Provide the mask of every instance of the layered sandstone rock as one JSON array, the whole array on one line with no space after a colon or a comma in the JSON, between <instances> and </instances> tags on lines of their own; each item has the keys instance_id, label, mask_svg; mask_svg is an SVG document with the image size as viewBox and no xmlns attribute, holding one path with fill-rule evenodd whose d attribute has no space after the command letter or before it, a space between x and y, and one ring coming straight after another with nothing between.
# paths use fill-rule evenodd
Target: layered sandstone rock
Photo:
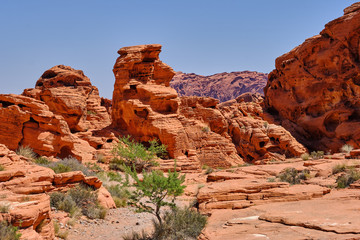
<instances>
[{"instance_id":1,"label":"layered sandstone rock","mask_svg":"<svg viewBox=\"0 0 360 240\"><path fill-rule=\"evenodd\" d=\"M246 92L263 94L263 88L265 87L267 80L267 74L256 72L244 71L242 72L220 73L209 76L203 76L192 73L188 74L180 72L177 72L170 83L171 86L178 92L179 96L189 96L212 97L218 99L222 102L237 98L240 95Z\"/></svg>"},{"instance_id":2,"label":"layered sandstone rock","mask_svg":"<svg viewBox=\"0 0 360 240\"><path fill-rule=\"evenodd\" d=\"M346 143L358 148L360 144L360 103L359 99L360 87L360 58L359 43L360 35L359 31L360 25L360 4L356 3L343 11L345 15L326 24L325 29L318 35L308 39L304 43L276 59L276 69L269 74L269 80L265 90L265 103L269 112L278 116L281 124L287 129L300 141L310 148L315 149L338 151L341 146Z\"/></svg>"},{"instance_id":3,"label":"layered sandstone rock","mask_svg":"<svg viewBox=\"0 0 360 240\"><path fill-rule=\"evenodd\" d=\"M85 131L89 129L101 129L111 124L110 117L106 108L101 105L101 99L97 88L91 85L90 79L80 70L76 70L70 67L62 65L58 65L44 72L38 81L37 81L34 89L25 89L23 95L35 98L45 102L53 113L63 116L70 128L72 132Z\"/></svg>"},{"instance_id":4,"label":"layered sandstone rock","mask_svg":"<svg viewBox=\"0 0 360 240\"><path fill-rule=\"evenodd\" d=\"M5 147L5 145L0 144L0 164L5 168L0 173L0 204L9 206L9 212L0 213L0 220L6 220L15 226L19 227L22 234L22 239L54 239L54 231L51 211L50 206L50 198L46 193L51 191L64 190L79 183L83 183L92 186L100 191L99 197L100 203L104 206L110 208L116 206L106 189L101 186L101 181L93 177L86 177L80 172L72 172L59 174L55 174L53 170L33 164L29 159L19 156Z\"/></svg>"},{"instance_id":5,"label":"layered sandstone rock","mask_svg":"<svg viewBox=\"0 0 360 240\"><path fill-rule=\"evenodd\" d=\"M197 198L201 211L210 213L207 225L200 239L214 240L219 239L255 239L259 238L280 239L319 239L358 239L360 235L360 223L357 219L356 207L359 203L360 193L358 189L358 182L353 183L348 189L336 189L336 179L345 173L333 173L333 169L344 164L354 171L359 171L359 159L345 159L345 154L339 155L328 155L326 159L304 161L300 160L290 160L286 163L280 162L266 165L242 167L219 171L207 175L207 183L200 181L202 187L198 189ZM289 185L274 178L287 168L294 168L299 172L306 171L311 175L309 179L301 181L301 185Z\"/></svg>"},{"instance_id":6,"label":"layered sandstone rock","mask_svg":"<svg viewBox=\"0 0 360 240\"><path fill-rule=\"evenodd\" d=\"M263 120L264 116L260 103L262 99L255 95L242 95L236 100L230 101L217 105L218 101L212 98L196 97L181 97L180 113L190 119L195 119L208 125L210 130L232 141L239 155L248 162L259 163L264 163L271 160L285 160L286 157L298 157L307 150L293 138L290 133L280 126L273 124L269 124L267 121Z\"/></svg>"},{"instance_id":7,"label":"layered sandstone rock","mask_svg":"<svg viewBox=\"0 0 360 240\"><path fill-rule=\"evenodd\" d=\"M122 130L125 134L129 134L141 141L147 141L155 138L160 139L161 143L167 145L167 149L171 158L186 157L193 157L195 162L212 166L225 166L236 165L242 163L241 159L237 154L234 146L229 139L209 130L208 126L201 122L193 119L189 119L179 113L179 107L180 101L175 90L169 87L169 83L174 75L174 71L167 65L161 62L158 56L161 50L161 45L153 44L155 45L143 45L123 48L118 51L120 55L115 64L113 69L116 80L114 88L112 111L113 127Z\"/></svg>"},{"instance_id":8,"label":"layered sandstone rock","mask_svg":"<svg viewBox=\"0 0 360 240\"><path fill-rule=\"evenodd\" d=\"M53 156L64 158L70 155L82 160L88 160L92 159L92 154L95 150L86 142L71 134L67 123L62 116L56 115L50 111L48 106L44 102L28 97L12 94L4 94L0 96L0 125L2 130L0 133L0 143L5 144L10 150L15 150L21 145L31 147L38 155Z\"/></svg>"}]
</instances>

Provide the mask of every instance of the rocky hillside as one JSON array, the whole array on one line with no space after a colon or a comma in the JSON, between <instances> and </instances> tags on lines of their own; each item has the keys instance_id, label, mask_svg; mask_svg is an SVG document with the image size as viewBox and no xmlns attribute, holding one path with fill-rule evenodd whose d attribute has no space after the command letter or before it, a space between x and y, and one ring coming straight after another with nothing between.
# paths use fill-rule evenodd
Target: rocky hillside
<instances>
[{"instance_id":1,"label":"rocky hillside","mask_svg":"<svg viewBox=\"0 0 360 240\"><path fill-rule=\"evenodd\" d=\"M265 101L268 111L279 118L279 123L291 132L300 142L313 149L321 149L325 151L338 151L340 147L346 143L360 148L360 48L359 44L360 38L360 3L356 3L345 9L343 16L328 23L320 34L308 39L304 43L276 59L276 69L269 74L269 81L265 89Z\"/></svg>"},{"instance_id":2,"label":"rocky hillside","mask_svg":"<svg viewBox=\"0 0 360 240\"><path fill-rule=\"evenodd\" d=\"M189 73L177 72L170 83L170 86L174 88L178 92L179 96L191 96L212 97L220 100L221 103L229 100L234 99L244 93L258 93L263 94L263 88L265 87L267 80L267 74L263 73L248 71L241 71L243 72L220 73L209 76L205 76Z\"/></svg>"}]
</instances>

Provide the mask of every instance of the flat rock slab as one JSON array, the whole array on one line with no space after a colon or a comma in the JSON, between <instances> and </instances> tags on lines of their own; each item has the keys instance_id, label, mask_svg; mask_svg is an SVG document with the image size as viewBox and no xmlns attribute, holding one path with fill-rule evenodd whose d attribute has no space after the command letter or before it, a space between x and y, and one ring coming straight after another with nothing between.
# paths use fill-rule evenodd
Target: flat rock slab
<instances>
[{"instance_id":1,"label":"flat rock slab","mask_svg":"<svg viewBox=\"0 0 360 240\"><path fill-rule=\"evenodd\" d=\"M306 201L272 203L239 210L214 210L210 218L204 233L208 240L258 239L275 239L279 240L300 239L360 239L360 221L359 217L360 207L360 200L354 199L350 199L346 201L342 201L338 199L329 200L325 199L315 199Z\"/></svg>"}]
</instances>

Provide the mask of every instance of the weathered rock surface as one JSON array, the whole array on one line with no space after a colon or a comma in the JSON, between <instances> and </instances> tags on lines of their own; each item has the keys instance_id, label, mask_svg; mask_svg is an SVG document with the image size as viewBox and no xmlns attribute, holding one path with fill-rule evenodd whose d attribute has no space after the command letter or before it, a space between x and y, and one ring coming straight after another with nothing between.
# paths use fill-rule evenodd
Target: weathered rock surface
<instances>
[{"instance_id":1,"label":"weathered rock surface","mask_svg":"<svg viewBox=\"0 0 360 240\"><path fill-rule=\"evenodd\" d=\"M84 183L94 187L100 191L99 197L100 203L106 207L111 208L115 206L112 198L105 198L109 194L105 188L101 187L101 181L93 177L86 177L80 172L71 172L59 174L55 174L53 170L36 165L26 158L18 155L6 148L5 145L0 144L0 163L5 169L1 171L0 184L0 205L9 205L9 212L0 213L0 220L6 220L19 227L22 234L22 239L54 239L54 231L50 206L50 198L46 193L51 191L64 190L64 189L75 185L73 184Z\"/></svg>"},{"instance_id":2,"label":"weathered rock surface","mask_svg":"<svg viewBox=\"0 0 360 240\"><path fill-rule=\"evenodd\" d=\"M241 95L237 100L233 100L216 105L219 101L211 98L197 97L181 97L180 113L190 119L194 119L202 122L208 126L209 130L231 140L236 148L238 154L246 161L256 163L263 163L272 160L285 160L286 157L298 157L307 150L293 138L290 133L280 126L274 124L270 124L264 120L263 110L260 104L257 100L262 101L257 95Z\"/></svg>"},{"instance_id":3,"label":"weathered rock surface","mask_svg":"<svg viewBox=\"0 0 360 240\"><path fill-rule=\"evenodd\" d=\"M344 10L344 16L334 20L325 25L325 29L320 34L308 39L304 43L276 59L276 69L269 74L269 80L265 89L265 103L269 112L279 117L280 124L287 129L301 142L312 149L337 152L342 145L346 143L358 148L360 147L360 59L359 34L360 22L360 12L359 3L356 3Z\"/></svg>"},{"instance_id":4,"label":"weathered rock surface","mask_svg":"<svg viewBox=\"0 0 360 240\"><path fill-rule=\"evenodd\" d=\"M227 166L236 165L243 162L237 154L234 146L230 140L216 133L209 131L206 125L196 120L188 119L179 113L179 107L180 101L175 90L169 87L169 83L174 75L174 71L167 65L161 62L158 56L161 50L161 45L155 44L153 45L143 45L123 48L118 51L120 55L115 64L113 69L116 80L114 88L112 111L113 127L120 129L126 134L130 134L140 141L147 141L155 138L160 139L161 143L167 145L167 149L171 158L187 157L191 151L193 156L202 164L206 164L212 166Z\"/></svg>"},{"instance_id":5,"label":"weathered rock surface","mask_svg":"<svg viewBox=\"0 0 360 240\"><path fill-rule=\"evenodd\" d=\"M263 94L263 88L265 87L267 80L267 74L263 73L247 71L242 72L220 73L209 76L203 76L192 73L188 74L180 72L177 72L170 83L170 86L174 88L178 92L179 96L189 96L212 97L218 99L222 102L237 98L240 95L247 92Z\"/></svg>"},{"instance_id":6,"label":"weathered rock surface","mask_svg":"<svg viewBox=\"0 0 360 240\"><path fill-rule=\"evenodd\" d=\"M44 72L43 74L37 82L34 89L25 89L23 95L31 97L45 102L53 113L63 116L70 128L72 132L85 131L88 129L101 129L111 124L110 117L105 107L101 105L101 99L97 88L91 85L90 79L80 70L76 70L64 65L58 65Z\"/></svg>"},{"instance_id":7,"label":"weathered rock surface","mask_svg":"<svg viewBox=\"0 0 360 240\"><path fill-rule=\"evenodd\" d=\"M88 143L73 135L70 131L68 125L62 116L56 115L50 111L48 106L44 102L28 97L12 94L2 94L0 97L0 125L2 130L0 133L0 143L6 145L10 150L15 150L21 145L31 147L38 155L55 156L62 158L67 157L70 155L83 160L87 160L92 159L92 154L95 150Z\"/></svg>"},{"instance_id":8,"label":"weathered rock surface","mask_svg":"<svg viewBox=\"0 0 360 240\"><path fill-rule=\"evenodd\" d=\"M354 170L359 171L360 159L345 159L345 154L342 155L331 155L324 159L304 161L296 159L288 159L288 163L278 162L273 164L242 167L213 172L207 176L207 184L199 180L201 184L196 195L200 210L209 214L208 223L200 239L204 240L229 239L360 239L360 223L357 216L360 193L357 181L348 189L336 189L336 179L345 173L333 173L333 169L344 164ZM300 185L292 185L275 179L284 169L289 167L294 168L299 172L308 171L310 178L302 181Z\"/></svg>"}]
</instances>

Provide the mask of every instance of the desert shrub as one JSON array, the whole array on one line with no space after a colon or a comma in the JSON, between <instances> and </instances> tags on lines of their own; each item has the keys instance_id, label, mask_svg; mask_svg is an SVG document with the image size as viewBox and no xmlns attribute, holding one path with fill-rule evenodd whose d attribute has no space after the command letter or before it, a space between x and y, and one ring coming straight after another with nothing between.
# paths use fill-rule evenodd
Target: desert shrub
<instances>
[{"instance_id":1,"label":"desert shrub","mask_svg":"<svg viewBox=\"0 0 360 240\"><path fill-rule=\"evenodd\" d=\"M95 191L90 187L89 186L80 184L76 187L69 190L67 193L75 202L77 206L81 206L92 203L97 202L97 195Z\"/></svg>"},{"instance_id":2,"label":"desert shrub","mask_svg":"<svg viewBox=\"0 0 360 240\"><path fill-rule=\"evenodd\" d=\"M282 171L282 173L277 177L283 182L287 182L293 185L294 184L299 184L300 182L300 180L305 180L310 178L310 171L306 169L299 173L295 168L287 168Z\"/></svg>"},{"instance_id":3,"label":"desert shrub","mask_svg":"<svg viewBox=\"0 0 360 240\"><path fill-rule=\"evenodd\" d=\"M106 163L106 159L104 155L102 154L96 154L95 157L98 163Z\"/></svg>"},{"instance_id":4,"label":"desert shrub","mask_svg":"<svg viewBox=\"0 0 360 240\"><path fill-rule=\"evenodd\" d=\"M210 128L206 126L207 127L202 127L202 132L206 133L210 132Z\"/></svg>"},{"instance_id":5,"label":"desert shrub","mask_svg":"<svg viewBox=\"0 0 360 240\"><path fill-rule=\"evenodd\" d=\"M127 202L130 196L130 193L127 188L128 187L120 186L120 184L116 184L118 185L105 186L111 195L115 203L117 208L124 207L127 205Z\"/></svg>"},{"instance_id":6,"label":"desert shrub","mask_svg":"<svg viewBox=\"0 0 360 240\"><path fill-rule=\"evenodd\" d=\"M305 153L301 154L302 161L303 160L306 161L304 160L309 160L310 155L308 154L310 153Z\"/></svg>"},{"instance_id":7,"label":"desert shrub","mask_svg":"<svg viewBox=\"0 0 360 240\"><path fill-rule=\"evenodd\" d=\"M50 161L45 157L41 156L37 158L35 158L35 163L39 165L46 165L50 163Z\"/></svg>"},{"instance_id":8,"label":"desert shrub","mask_svg":"<svg viewBox=\"0 0 360 240\"><path fill-rule=\"evenodd\" d=\"M303 180L307 180L307 179L311 178L310 173L311 172L307 169L304 169L302 172L298 173L298 175L299 179Z\"/></svg>"},{"instance_id":9,"label":"desert shrub","mask_svg":"<svg viewBox=\"0 0 360 240\"><path fill-rule=\"evenodd\" d=\"M153 166L158 164L154 159L157 157L164 157L166 154L166 146L161 144L161 146L156 139L148 142L150 146L147 149L143 144L130 140L130 136L126 136L128 137L119 138L119 143L113 148L112 152L114 156L113 160L110 162L110 169L115 170L124 170L123 167L124 164L128 166L135 166L138 171L141 171L148 166Z\"/></svg>"},{"instance_id":10,"label":"desert shrub","mask_svg":"<svg viewBox=\"0 0 360 240\"><path fill-rule=\"evenodd\" d=\"M36 157L36 153L34 153L33 149L28 146L20 146L16 151L17 154L31 159L35 159Z\"/></svg>"},{"instance_id":11,"label":"desert shrub","mask_svg":"<svg viewBox=\"0 0 360 240\"><path fill-rule=\"evenodd\" d=\"M276 178L274 177L270 177L272 178L268 178L267 181L268 182L275 182L276 180Z\"/></svg>"},{"instance_id":12,"label":"desert shrub","mask_svg":"<svg viewBox=\"0 0 360 240\"><path fill-rule=\"evenodd\" d=\"M5 169L5 167L4 166L0 164L0 171L6 170Z\"/></svg>"},{"instance_id":13,"label":"desert shrub","mask_svg":"<svg viewBox=\"0 0 360 240\"><path fill-rule=\"evenodd\" d=\"M60 173L74 171L79 171L83 172L83 174L87 176L92 176L96 174L90 170L76 159L72 157L70 157L62 160L60 160L56 162L50 162L49 164L45 164L42 166L48 167L54 170L55 173Z\"/></svg>"},{"instance_id":14,"label":"desert shrub","mask_svg":"<svg viewBox=\"0 0 360 240\"><path fill-rule=\"evenodd\" d=\"M129 236L124 236L124 240L178 240L197 239L207 222L207 218L199 213L188 208L176 208L172 210L165 212L163 218L163 224L153 220L154 232L148 235L144 232L140 233L133 233Z\"/></svg>"},{"instance_id":15,"label":"desert shrub","mask_svg":"<svg viewBox=\"0 0 360 240\"><path fill-rule=\"evenodd\" d=\"M68 231L66 230L61 230L60 227L59 223L56 221L54 221L54 228L55 236L59 238L64 239L66 240L68 236Z\"/></svg>"},{"instance_id":16,"label":"desert shrub","mask_svg":"<svg viewBox=\"0 0 360 240\"><path fill-rule=\"evenodd\" d=\"M347 187L354 182L360 179L360 172L356 170L352 169L350 169L350 170L338 177L336 181L337 185L337 188L345 188Z\"/></svg>"},{"instance_id":17,"label":"desert shrub","mask_svg":"<svg viewBox=\"0 0 360 240\"><path fill-rule=\"evenodd\" d=\"M314 160L323 158L324 154L324 152L322 151L314 151L312 152L311 153L311 158L314 159Z\"/></svg>"},{"instance_id":18,"label":"desert shrub","mask_svg":"<svg viewBox=\"0 0 360 240\"><path fill-rule=\"evenodd\" d=\"M300 182L300 178L298 176L298 171L294 168L287 168L278 176L281 182L287 182L291 184L299 184Z\"/></svg>"},{"instance_id":19,"label":"desert shrub","mask_svg":"<svg viewBox=\"0 0 360 240\"><path fill-rule=\"evenodd\" d=\"M209 166L208 166L204 164L203 166L202 164L202 169L206 170L205 171L205 174L209 174L213 172L215 170Z\"/></svg>"},{"instance_id":20,"label":"desert shrub","mask_svg":"<svg viewBox=\"0 0 360 240\"><path fill-rule=\"evenodd\" d=\"M80 212L91 219L96 218L104 218L106 214L106 209L100 206L98 202L96 192L92 188L85 185L78 185L77 187L70 189L67 193L63 193L55 192L50 195L50 202L51 206L56 208L56 209L65 211L69 213L72 218Z\"/></svg>"},{"instance_id":21,"label":"desert shrub","mask_svg":"<svg viewBox=\"0 0 360 240\"><path fill-rule=\"evenodd\" d=\"M107 176L108 176L110 181L122 182L123 180L122 176L117 172L107 172Z\"/></svg>"},{"instance_id":22,"label":"desert shrub","mask_svg":"<svg viewBox=\"0 0 360 240\"><path fill-rule=\"evenodd\" d=\"M17 232L18 230L18 228L13 226L7 222L5 221L1 221L0 224L0 239L3 240L19 240L21 236L21 234Z\"/></svg>"},{"instance_id":23,"label":"desert shrub","mask_svg":"<svg viewBox=\"0 0 360 240\"><path fill-rule=\"evenodd\" d=\"M10 204L2 203L0 205L0 213L8 213L10 208Z\"/></svg>"},{"instance_id":24,"label":"desert shrub","mask_svg":"<svg viewBox=\"0 0 360 240\"><path fill-rule=\"evenodd\" d=\"M353 146L349 145L350 144L346 144L342 146L340 150L341 152L345 153L349 153L353 150Z\"/></svg>"},{"instance_id":25,"label":"desert shrub","mask_svg":"<svg viewBox=\"0 0 360 240\"><path fill-rule=\"evenodd\" d=\"M86 168L92 172L102 172L104 170L96 163L92 163L88 162L87 164L86 162ZM94 173L90 173L92 174Z\"/></svg>"},{"instance_id":26,"label":"desert shrub","mask_svg":"<svg viewBox=\"0 0 360 240\"><path fill-rule=\"evenodd\" d=\"M141 233L135 232L133 231L132 233L122 236L124 240L156 240L154 239L150 236L149 236L143 229Z\"/></svg>"},{"instance_id":27,"label":"desert shrub","mask_svg":"<svg viewBox=\"0 0 360 240\"><path fill-rule=\"evenodd\" d=\"M69 213L72 218L75 215L80 211L81 211L74 200L68 195L64 193L59 192L55 192L51 194L50 195L50 203L51 207L53 207L59 210L61 210Z\"/></svg>"},{"instance_id":28,"label":"desert shrub","mask_svg":"<svg viewBox=\"0 0 360 240\"><path fill-rule=\"evenodd\" d=\"M155 231L152 235L152 239L160 239L158 240L173 239L181 240L190 239L196 239L200 234L202 230L205 226L207 221L207 218L199 213L188 208L176 208L172 210L164 213L163 220L163 224L159 224L159 223L155 221L153 222Z\"/></svg>"},{"instance_id":29,"label":"desert shrub","mask_svg":"<svg viewBox=\"0 0 360 240\"><path fill-rule=\"evenodd\" d=\"M152 171L148 173L143 170L143 179L141 182L136 171L130 167L126 167L126 172L133 178L134 182L133 186L137 190L131 192L129 201L132 205L136 207L138 212L148 212L155 215L160 224L162 224L162 220L160 214L161 208L165 206L175 207L175 202L176 197L180 196L184 191L185 186L181 185L185 182L185 175L180 176L180 175L176 170L176 164L172 173L169 169L167 176L165 176L163 172L159 171ZM144 202L140 201L143 199L147 200Z\"/></svg>"},{"instance_id":30,"label":"desert shrub","mask_svg":"<svg viewBox=\"0 0 360 240\"><path fill-rule=\"evenodd\" d=\"M332 172L332 174L336 174L341 172L345 172L347 168L347 165L345 164L337 164L337 165L333 167Z\"/></svg>"}]
</instances>

